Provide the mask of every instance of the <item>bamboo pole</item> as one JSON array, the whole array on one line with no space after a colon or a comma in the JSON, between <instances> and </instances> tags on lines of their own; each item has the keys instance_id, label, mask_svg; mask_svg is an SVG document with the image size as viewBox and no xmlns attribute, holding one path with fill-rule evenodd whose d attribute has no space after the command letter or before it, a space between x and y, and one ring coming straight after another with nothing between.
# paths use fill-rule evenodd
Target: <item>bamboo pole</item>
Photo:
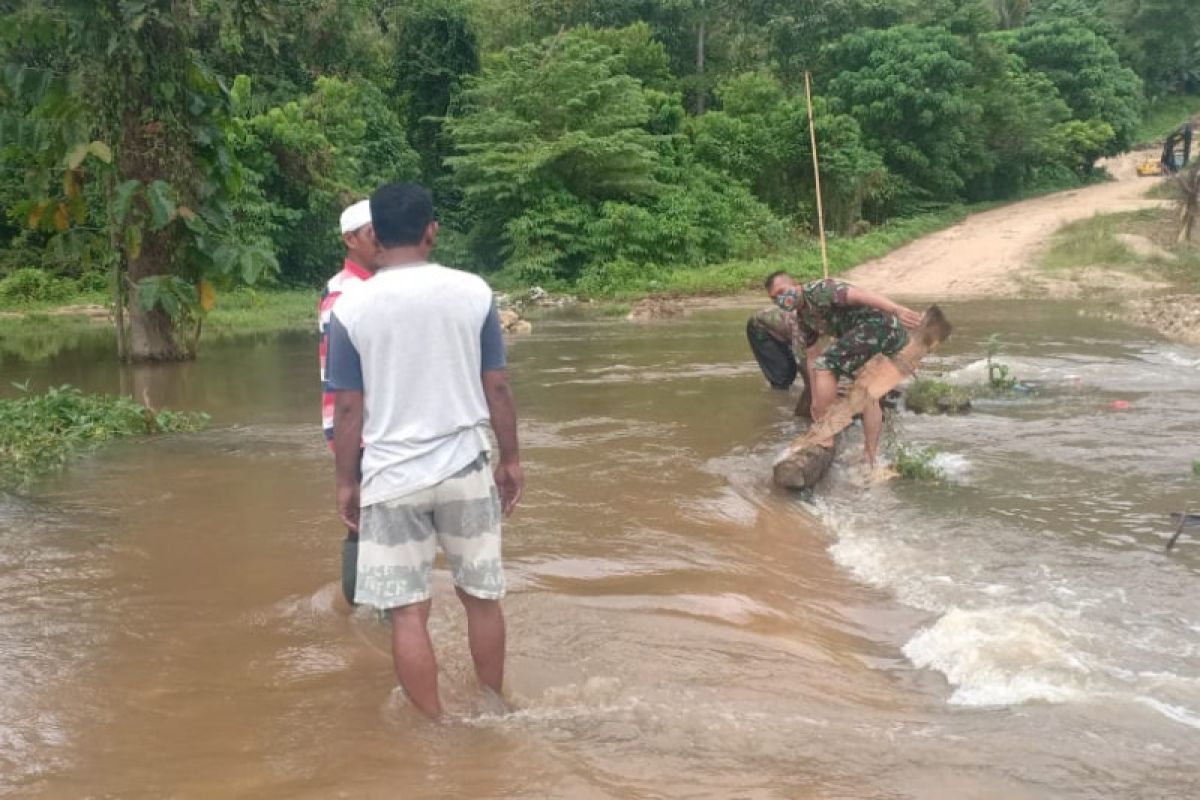
<instances>
[{"instance_id":1,"label":"bamboo pole","mask_svg":"<svg viewBox=\"0 0 1200 800\"><path fill-rule=\"evenodd\" d=\"M824 278L829 279L829 269L820 178L817 142L815 134L814 116L811 92L811 85L810 72L806 71L804 73L812 156L814 171L815 187L820 245Z\"/></svg>"}]
</instances>

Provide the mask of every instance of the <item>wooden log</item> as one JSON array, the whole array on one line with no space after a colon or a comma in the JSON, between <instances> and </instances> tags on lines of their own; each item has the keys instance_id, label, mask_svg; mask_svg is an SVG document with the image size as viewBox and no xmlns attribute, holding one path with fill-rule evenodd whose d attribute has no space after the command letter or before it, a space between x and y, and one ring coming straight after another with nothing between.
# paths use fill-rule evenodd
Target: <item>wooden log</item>
<instances>
[{"instance_id":1,"label":"wooden log","mask_svg":"<svg viewBox=\"0 0 1200 800\"><path fill-rule=\"evenodd\" d=\"M925 312L921 326L910 334L908 343L896 355L889 357L878 353L863 366L846 396L830 406L821 420L816 422L804 433L792 441L776 460L773 470L776 483L787 488L811 488L821 479L833 461L834 449L821 447L818 443L835 436L844 429L872 402L877 402L915 371L919 361L949 337L952 328L939 307L934 305Z\"/></svg>"},{"instance_id":2,"label":"wooden log","mask_svg":"<svg viewBox=\"0 0 1200 800\"><path fill-rule=\"evenodd\" d=\"M833 463L836 449L822 447L818 445L811 445L793 453L787 458L776 462L773 472L775 481L778 485L792 489L812 488L820 481Z\"/></svg>"}]
</instances>

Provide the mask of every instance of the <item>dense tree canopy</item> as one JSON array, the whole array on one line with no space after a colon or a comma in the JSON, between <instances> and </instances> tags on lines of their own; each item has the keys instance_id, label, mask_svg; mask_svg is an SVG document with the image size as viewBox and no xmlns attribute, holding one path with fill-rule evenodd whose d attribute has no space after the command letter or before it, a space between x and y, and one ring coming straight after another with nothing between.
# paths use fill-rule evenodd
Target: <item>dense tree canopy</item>
<instances>
[{"instance_id":1,"label":"dense tree canopy","mask_svg":"<svg viewBox=\"0 0 1200 800\"><path fill-rule=\"evenodd\" d=\"M1001 198L1086 177L1098 158L1133 146L1147 98L1200 90L1200 3L1183 0L386 0L2 0L0 141L0 276L31 266L87 286L110 284L116 306L132 316L136 355L185 356L214 293L255 280L313 286L338 265L337 214L382 181L419 178L434 188L444 232L441 257L478 271L593 290L614 286L651 286L659 270L760 254L814 230L815 200L803 75L811 69L825 202L831 228L843 235L939 204Z\"/></svg>"}]
</instances>

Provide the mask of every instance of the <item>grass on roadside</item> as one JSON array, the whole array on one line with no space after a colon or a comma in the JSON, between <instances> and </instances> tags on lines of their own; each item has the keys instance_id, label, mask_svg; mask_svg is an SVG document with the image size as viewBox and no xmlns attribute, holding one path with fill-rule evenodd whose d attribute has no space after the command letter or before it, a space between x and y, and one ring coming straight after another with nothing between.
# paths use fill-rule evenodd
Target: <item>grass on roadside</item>
<instances>
[{"instance_id":1,"label":"grass on roadside","mask_svg":"<svg viewBox=\"0 0 1200 800\"><path fill-rule=\"evenodd\" d=\"M650 292L678 295L710 295L731 294L761 287L761 280L772 271L784 268L800 280L821 277L822 271L819 243L809 238L802 243L772 255L755 259L726 262L695 268L678 268L661 271L642 281L606 292L598 296L616 299L629 299ZM838 274L865 261L879 257L910 241L958 222L969 212L964 206L954 206L937 212L891 222L858 237L832 237L827 241L831 274Z\"/></svg>"},{"instance_id":2,"label":"grass on roadside","mask_svg":"<svg viewBox=\"0 0 1200 800\"><path fill-rule=\"evenodd\" d=\"M1155 276L1177 282L1193 290L1200 290L1200 246L1176 243L1177 226L1176 215L1171 209L1145 209L1114 214L1100 214L1068 224L1055 233L1050 246L1041 259L1042 267L1051 271L1058 271L1098 266L1120 269L1139 273L1152 272ZM1155 252L1140 254L1118 238L1121 234L1131 234L1143 237L1159 249Z\"/></svg>"},{"instance_id":3,"label":"grass on roadside","mask_svg":"<svg viewBox=\"0 0 1200 800\"><path fill-rule=\"evenodd\" d=\"M0 400L0 463L5 464L0 474L0 490L25 490L36 478L63 467L72 455L118 438L141 435L197 430L207 425L208 417L203 414L152 410L126 397L85 394L73 387L64 385L39 394L29 394L13 399Z\"/></svg>"}]
</instances>

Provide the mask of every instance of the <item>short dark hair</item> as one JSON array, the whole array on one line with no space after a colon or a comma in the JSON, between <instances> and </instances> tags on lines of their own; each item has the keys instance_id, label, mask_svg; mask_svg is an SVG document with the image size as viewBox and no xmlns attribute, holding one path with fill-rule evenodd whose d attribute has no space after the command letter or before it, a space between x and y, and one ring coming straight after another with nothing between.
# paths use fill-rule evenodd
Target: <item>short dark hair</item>
<instances>
[{"instance_id":1,"label":"short dark hair","mask_svg":"<svg viewBox=\"0 0 1200 800\"><path fill-rule=\"evenodd\" d=\"M786 270L778 270L769 274L764 281L764 288L769 292L776 279L781 276L787 276L788 274ZM372 211L374 211L374 207L372 207Z\"/></svg>"},{"instance_id":2,"label":"short dark hair","mask_svg":"<svg viewBox=\"0 0 1200 800\"><path fill-rule=\"evenodd\" d=\"M434 220L432 196L428 189L419 184L408 182L398 182L382 185L370 197L371 219L376 238L383 247L396 247L420 244L428 225Z\"/></svg>"}]
</instances>

